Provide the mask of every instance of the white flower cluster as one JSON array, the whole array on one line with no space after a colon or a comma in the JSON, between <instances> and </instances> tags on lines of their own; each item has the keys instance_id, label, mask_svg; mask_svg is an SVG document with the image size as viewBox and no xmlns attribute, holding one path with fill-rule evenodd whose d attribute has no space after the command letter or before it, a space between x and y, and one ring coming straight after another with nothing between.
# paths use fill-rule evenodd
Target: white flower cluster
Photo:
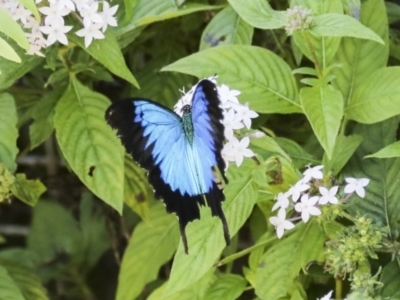
<instances>
[{"instance_id":1,"label":"white flower cluster","mask_svg":"<svg viewBox=\"0 0 400 300\"><path fill-rule=\"evenodd\" d=\"M328 188L322 186L320 180L323 179L323 174L321 170L324 166L321 165L310 168L310 167L303 173L304 177L300 180L285 193L279 193L276 198L276 201L272 209L272 211L279 209L277 216L274 216L269 219L270 223L275 226L276 231L278 238L282 237L285 230L293 229L295 225L291 222L300 219L304 222L308 222L311 216L317 216L321 214L319 206L329 204L337 204L345 201L355 192L359 197L364 198L365 196L365 188L369 183L369 179L364 178L360 179L350 178L346 178L345 180L347 184L344 188L344 193L348 195L343 199L339 201L337 197L339 186L335 186ZM294 207L294 210L301 216L286 220L286 210L291 207ZM312 185L318 188L318 195L311 194Z\"/></svg>"},{"instance_id":2,"label":"white flower cluster","mask_svg":"<svg viewBox=\"0 0 400 300\"><path fill-rule=\"evenodd\" d=\"M105 1L100 2L103 9L99 10L99 3L95 0L48 0L47 5L39 8L39 12L43 15L44 20L43 24L39 24L31 12L24 7L18 0L0 0L0 7L10 13L15 20L20 22L25 30L30 46L26 54L44 56L41 49L51 45L57 41L65 45L69 44L66 34L74 27L65 25L64 18L69 15L73 16L83 24L83 28L75 32L78 36L84 37L86 48L90 45L93 39L103 39L106 30L108 26L117 26L117 22L114 16L118 8L118 5L110 7L109 3ZM36 0L37 4L43 0ZM43 35L47 35L47 40Z\"/></svg>"},{"instance_id":3,"label":"white flower cluster","mask_svg":"<svg viewBox=\"0 0 400 300\"><path fill-rule=\"evenodd\" d=\"M244 157L251 157L255 155L252 150L248 149L250 142L249 136L245 136L240 140L234 136L234 130L239 130L244 128L251 129L251 119L259 116L256 112L249 109L248 102L244 105L240 103L237 97L242 92L235 90L230 90L228 86L223 84L223 85L217 87L219 98L221 102L220 106L223 110L224 117L223 122L225 130L224 135L227 141L224 145L222 152L222 156L226 162L227 168L230 161L235 162L238 167L242 164ZM182 90L183 96L177 103L174 108L175 112L180 115L182 115L182 107L187 104L191 104L194 91L197 85L195 85L186 93ZM217 84L215 76L207 79ZM260 137L264 135L259 133L255 135L250 135L253 137Z\"/></svg>"},{"instance_id":4,"label":"white flower cluster","mask_svg":"<svg viewBox=\"0 0 400 300\"><path fill-rule=\"evenodd\" d=\"M313 20L312 16L312 10L303 8L300 6L296 6L291 9L287 9L285 29L288 35L292 35L295 31L305 30L309 28L310 28L311 24Z\"/></svg>"}]
</instances>

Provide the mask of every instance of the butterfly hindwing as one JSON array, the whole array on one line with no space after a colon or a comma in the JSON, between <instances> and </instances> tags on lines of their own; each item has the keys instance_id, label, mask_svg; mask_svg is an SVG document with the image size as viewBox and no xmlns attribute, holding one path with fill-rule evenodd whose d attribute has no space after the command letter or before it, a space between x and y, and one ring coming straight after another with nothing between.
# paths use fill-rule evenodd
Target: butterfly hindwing
<instances>
[{"instance_id":1,"label":"butterfly hindwing","mask_svg":"<svg viewBox=\"0 0 400 300\"><path fill-rule=\"evenodd\" d=\"M128 152L141 166L149 171L148 176L150 184L154 187L156 197L164 200L168 212L174 213L178 216L184 245L187 253L187 243L184 229L189 222L200 218L199 205L205 205L203 195L214 216L218 216L222 220L225 239L229 244L229 235L225 217L222 210L221 203L224 199L223 193L216 183L214 168L215 164L223 175L225 166L221 153L224 129L221 122L222 118L222 111L219 105L219 98L214 84L207 80L201 80L193 93L191 112L191 118L193 125L193 140L191 144L184 131L182 118L171 110L153 101L142 99L127 99L114 102L108 109L106 113L106 120L113 128L117 129L117 134Z\"/></svg>"}]
</instances>

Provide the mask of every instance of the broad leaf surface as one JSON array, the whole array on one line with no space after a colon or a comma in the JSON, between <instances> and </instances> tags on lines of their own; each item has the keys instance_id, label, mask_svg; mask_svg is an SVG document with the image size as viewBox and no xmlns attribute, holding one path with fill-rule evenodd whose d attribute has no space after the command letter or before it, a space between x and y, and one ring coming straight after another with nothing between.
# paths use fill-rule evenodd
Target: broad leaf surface
<instances>
[{"instance_id":1,"label":"broad leaf surface","mask_svg":"<svg viewBox=\"0 0 400 300\"><path fill-rule=\"evenodd\" d=\"M238 298L243 292L246 286L247 282L244 278L238 275L232 274L225 274L217 278L217 279L211 286L205 295L204 299L215 299L234 300Z\"/></svg>"},{"instance_id":2,"label":"broad leaf surface","mask_svg":"<svg viewBox=\"0 0 400 300\"><path fill-rule=\"evenodd\" d=\"M31 206L36 205L41 195L46 191L46 187L42 184L40 180L30 180L26 178L26 174L22 173L16 175L15 181L10 188L13 195L25 203Z\"/></svg>"},{"instance_id":3,"label":"broad leaf surface","mask_svg":"<svg viewBox=\"0 0 400 300\"><path fill-rule=\"evenodd\" d=\"M163 68L162 71L175 71L203 78L218 74L218 82L226 84L232 89L236 89L242 92L239 97L240 101L244 103L249 102L251 109L264 113L284 113L301 112L300 104L298 99L297 88L295 80L288 65L279 56L266 49L252 46L237 45L233 46L222 46L208 49L181 59Z\"/></svg>"},{"instance_id":4,"label":"broad leaf surface","mask_svg":"<svg viewBox=\"0 0 400 300\"><path fill-rule=\"evenodd\" d=\"M72 169L89 189L96 195L119 212L122 213L124 186L124 151L115 133L108 124L104 121L104 114L109 104L109 100L102 95L94 92L84 86L73 77L71 77L70 84L67 90L59 101L54 118L54 124L56 131L56 136L60 147L65 158Z\"/></svg>"},{"instance_id":5,"label":"broad leaf surface","mask_svg":"<svg viewBox=\"0 0 400 300\"><path fill-rule=\"evenodd\" d=\"M29 43L26 36L24 32L18 23L13 19L12 15L2 8L0 8L0 32L2 32L11 38L16 42L17 42L19 46L25 49L25 50L29 48Z\"/></svg>"},{"instance_id":6,"label":"broad leaf surface","mask_svg":"<svg viewBox=\"0 0 400 300\"><path fill-rule=\"evenodd\" d=\"M13 97L10 94L0 93L0 137L0 163L4 163L12 173L16 168L16 164L15 160L18 152L18 149L16 143L18 137L17 122L17 113Z\"/></svg>"},{"instance_id":7,"label":"broad leaf surface","mask_svg":"<svg viewBox=\"0 0 400 300\"><path fill-rule=\"evenodd\" d=\"M400 262L398 257L393 261L392 261L383 268L380 280L383 284L380 294L383 298L396 299L400 298L400 288L399 290L400 282Z\"/></svg>"},{"instance_id":8,"label":"broad leaf surface","mask_svg":"<svg viewBox=\"0 0 400 300\"><path fill-rule=\"evenodd\" d=\"M19 63L21 62L21 59L11 46L3 39L0 36L0 56L4 57L6 59ZM1 68L0 70L1 72Z\"/></svg>"},{"instance_id":9,"label":"broad leaf surface","mask_svg":"<svg viewBox=\"0 0 400 300\"><path fill-rule=\"evenodd\" d=\"M25 300L25 299L22 294L18 287L8 273L6 268L0 265L0 300Z\"/></svg>"}]
</instances>

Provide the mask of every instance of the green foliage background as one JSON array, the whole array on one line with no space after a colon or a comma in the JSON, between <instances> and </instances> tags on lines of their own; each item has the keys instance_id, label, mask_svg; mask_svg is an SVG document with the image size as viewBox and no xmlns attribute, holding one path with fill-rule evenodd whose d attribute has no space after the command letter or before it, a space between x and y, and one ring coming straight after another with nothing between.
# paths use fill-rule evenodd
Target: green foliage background
<instances>
[{"instance_id":1,"label":"green foliage background","mask_svg":"<svg viewBox=\"0 0 400 300\"><path fill-rule=\"evenodd\" d=\"M400 161L399 123L400 107L400 5L382 0L227 0L116 0L119 26L108 30L105 39L95 41L86 49L81 39L71 32L68 46L56 44L47 49L45 58L25 55L28 43L20 27L0 9L0 300L91 299L169 299L245 299L288 300L317 299L334 289L336 299L400 299L400 217L399 177ZM230 183L224 187L226 199L223 205L233 244L226 248L219 220L211 216L208 208L201 208L201 219L187 225L189 254L184 253L175 216L167 214L161 202L155 200L145 174L125 153L115 133L104 121L104 113L111 101L126 97L150 98L172 107L181 95L179 89L188 89L197 79L218 74L218 82L242 92L238 99L260 114L252 126L269 134L265 137L252 140L251 146L258 160L246 159L241 167L230 166L227 173ZM352 197L332 219L313 219L306 224L300 223L279 241L269 219L275 195L286 191L300 178L306 164L323 164L326 177L335 176L339 185L346 176L370 179L366 199ZM373 221L370 229L385 233L382 244L365 254L365 260L352 263L351 270L333 276L326 249L328 242L340 240L361 215ZM286 9L296 6L312 9L314 22L310 28L289 36L285 33ZM369 278L371 291L355 286L360 274ZM41 19L34 1L24 0L23 4Z\"/></svg>"}]
</instances>

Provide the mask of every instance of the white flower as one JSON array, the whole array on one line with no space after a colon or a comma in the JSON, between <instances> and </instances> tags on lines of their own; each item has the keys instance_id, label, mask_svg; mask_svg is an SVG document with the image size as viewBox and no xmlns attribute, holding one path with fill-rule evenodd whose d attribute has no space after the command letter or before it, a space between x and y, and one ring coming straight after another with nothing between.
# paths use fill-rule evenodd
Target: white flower
<instances>
[{"instance_id":1,"label":"white flower","mask_svg":"<svg viewBox=\"0 0 400 300\"><path fill-rule=\"evenodd\" d=\"M27 50L26 54L31 55L35 55L45 57L45 55L41 52L40 51L42 47L36 44L31 44L29 49Z\"/></svg>"},{"instance_id":2,"label":"white flower","mask_svg":"<svg viewBox=\"0 0 400 300\"><path fill-rule=\"evenodd\" d=\"M225 113L224 112L224 117L223 121L225 130L224 136L225 134L226 139L230 140L234 135L233 130L236 130L241 129L244 127L243 123L237 120L234 109L231 109Z\"/></svg>"},{"instance_id":3,"label":"white flower","mask_svg":"<svg viewBox=\"0 0 400 300\"><path fill-rule=\"evenodd\" d=\"M245 157L250 157L254 156L254 152L251 150L246 148L249 146L250 140L248 137L244 137L240 142L234 137L224 146L223 153L224 154L228 156L226 157L232 158L234 158L229 160L235 161L238 167L242 164L244 156Z\"/></svg>"},{"instance_id":4,"label":"white flower","mask_svg":"<svg viewBox=\"0 0 400 300\"><path fill-rule=\"evenodd\" d=\"M69 9L71 11L75 11L75 6L72 0L49 0L49 2L57 5L59 10L60 9L66 8Z\"/></svg>"},{"instance_id":5,"label":"white flower","mask_svg":"<svg viewBox=\"0 0 400 300\"><path fill-rule=\"evenodd\" d=\"M103 19L98 12L98 2L95 2L89 6L87 6L83 7L80 11L80 14L83 19L84 27L91 27L89 26L93 23L102 23L103 21Z\"/></svg>"},{"instance_id":6,"label":"white flower","mask_svg":"<svg viewBox=\"0 0 400 300\"><path fill-rule=\"evenodd\" d=\"M272 206L272 211L274 211L279 208L284 210L285 209L289 206L289 201L288 197L291 196L287 193L279 193L276 198L277 200L273 207Z\"/></svg>"},{"instance_id":7,"label":"white flower","mask_svg":"<svg viewBox=\"0 0 400 300\"><path fill-rule=\"evenodd\" d=\"M305 223L309 220L311 214L312 215L320 215L321 213L320 209L314 206L318 203L319 197L317 196L311 197L311 198L306 194L302 196L300 200L301 202L296 204L295 206L295 210L299 212L301 212L301 217Z\"/></svg>"},{"instance_id":8,"label":"white flower","mask_svg":"<svg viewBox=\"0 0 400 300\"><path fill-rule=\"evenodd\" d=\"M240 104L238 100L237 97L242 92L235 90L230 90L228 86L224 84L223 84L219 87L217 87L218 94L221 102L221 107L226 109L230 108L234 108L241 105Z\"/></svg>"},{"instance_id":9,"label":"white flower","mask_svg":"<svg viewBox=\"0 0 400 300\"><path fill-rule=\"evenodd\" d=\"M330 292L318 300L330 300L332 295L333 291L330 291Z\"/></svg>"},{"instance_id":10,"label":"white flower","mask_svg":"<svg viewBox=\"0 0 400 300\"><path fill-rule=\"evenodd\" d=\"M59 9L58 5L54 3L50 3L50 6L47 7L47 6L39 8L39 10L42 14L46 15L45 21L45 25L53 25L56 23L63 25L64 25L64 21L63 17L69 14L70 10L66 7Z\"/></svg>"},{"instance_id":11,"label":"white flower","mask_svg":"<svg viewBox=\"0 0 400 300\"><path fill-rule=\"evenodd\" d=\"M317 179L321 179L323 178L323 174L320 170L324 167L321 165L316 166L311 168L310 167L306 170L303 172L304 178L303 176L303 181L304 183L308 183L312 178Z\"/></svg>"},{"instance_id":12,"label":"white flower","mask_svg":"<svg viewBox=\"0 0 400 300\"><path fill-rule=\"evenodd\" d=\"M301 180L295 184L295 185L290 188L289 193L292 194L292 199L295 203L300 197L301 193L309 189L310 187L309 185L305 183Z\"/></svg>"},{"instance_id":13,"label":"white flower","mask_svg":"<svg viewBox=\"0 0 400 300\"><path fill-rule=\"evenodd\" d=\"M103 10L100 14L100 15L102 18L102 25L103 23L102 31L105 32L107 28L107 25L111 26L115 26L114 27L118 25L115 17L114 16L118 9L119 5L116 5L112 7L111 8L108 2L104 1L103 4Z\"/></svg>"},{"instance_id":14,"label":"white flower","mask_svg":"<svg viewBox=\"0 0 400 300\"><path fill-rule=\"evenodd\" d=\"M330 190L326 189L326 188L321 186L320 188L319 186L319 191L321 195L320 199L319 200L319 204L328 204L326 203L337 204L338 202L338 200L336 196L339 187L337 186L332 187Z\"/></svg>"},{"instance_id":15,"label":"white flower","mask_svg":"<svg viewBox=\"0 0 400 300\"><path fill-rule=\"evenodd\" d=\"M289 230L294 228L294 224L289 221L286 220L286 211L284 210L279 210L277 216L271 217L269 219L270 223L275 226L278 238L281 238L283 235L285 230Z\"/></svg>"},{"instance_id":16,"label":"white flower","mask_svg":"<svg viewBox=\"0 0 400 300\"><path fill-rule=\"evenodd\" d=\"M29 10L25 9L26 8L22 5L19 5L16 11L14 12L13 16L14 20L18 21L19 19L22 24L26 24L29 18L32 14L33 13Z\"/></svg>"},{"instance_id":17,"label":"white flower","mask_svg":"<svg viewBox=\"0 0 400 300\"><path fill-rule=\"evenodd\" d=\"M76 8L79 12L80 11L85 8L89 7L94 1L92 0L73 0L76 6Z\"/></svg>"},{"instance_id":18,"label":"white flower","mask_svg":"<svg viewBox=\"0 0 400 300\"><path fill-rule=\"evenodd\" d=\"M87 48L91 43L93 39L102 39L104 38L104 34L99 30L102 26L101 24L97 23L98 24L92 23L89 27L85 27L82 29L76 32L77 35L81 37L84 37L85 43L85 47Z\"/></svg>"},{"instance_id":19,"label":"white flower","mask_svg":"<svg viewBox=\"0 0 400 300\"><path fill-rule=\"evenodd\" d=\"M256 112L249 109L248 103L244 104L246 105L241 105L237 107L237 116L238 120L242 121L246 127L246 128L250 129L251 125L251 118L255 118L259 116L258 115Z\"/></svg>"},{"instance_id":20,"label":"white flower","mask_svg":"<svg viewBox=\"0 0 400 300\"><path fill-rule=\"evenodd\" d=\"M365 196L365 191L364 187L366 187L369 183L370 180L366 178L357 179L353 178L345 178L345 180L348 184L345 187L344 191L346 194L356 192L356 193L359 197L364 198Z\"/></svg>"},{"instance_id":21,"label":"white flower","mask_svg":"<svg viewBox=\"0 0 400 300\"><path fill-rule=\"evenodd\" d=\"M40 30L44 33L48 35L47 40L47 46L49 46L53 44L57 41L65 45L68 45L68 41L66 36L65 33L69 32L72 28L72 26L65 26L59 23L55 23L51 26L48 25L40 27Z\"/></svg>"}]
</instances>

